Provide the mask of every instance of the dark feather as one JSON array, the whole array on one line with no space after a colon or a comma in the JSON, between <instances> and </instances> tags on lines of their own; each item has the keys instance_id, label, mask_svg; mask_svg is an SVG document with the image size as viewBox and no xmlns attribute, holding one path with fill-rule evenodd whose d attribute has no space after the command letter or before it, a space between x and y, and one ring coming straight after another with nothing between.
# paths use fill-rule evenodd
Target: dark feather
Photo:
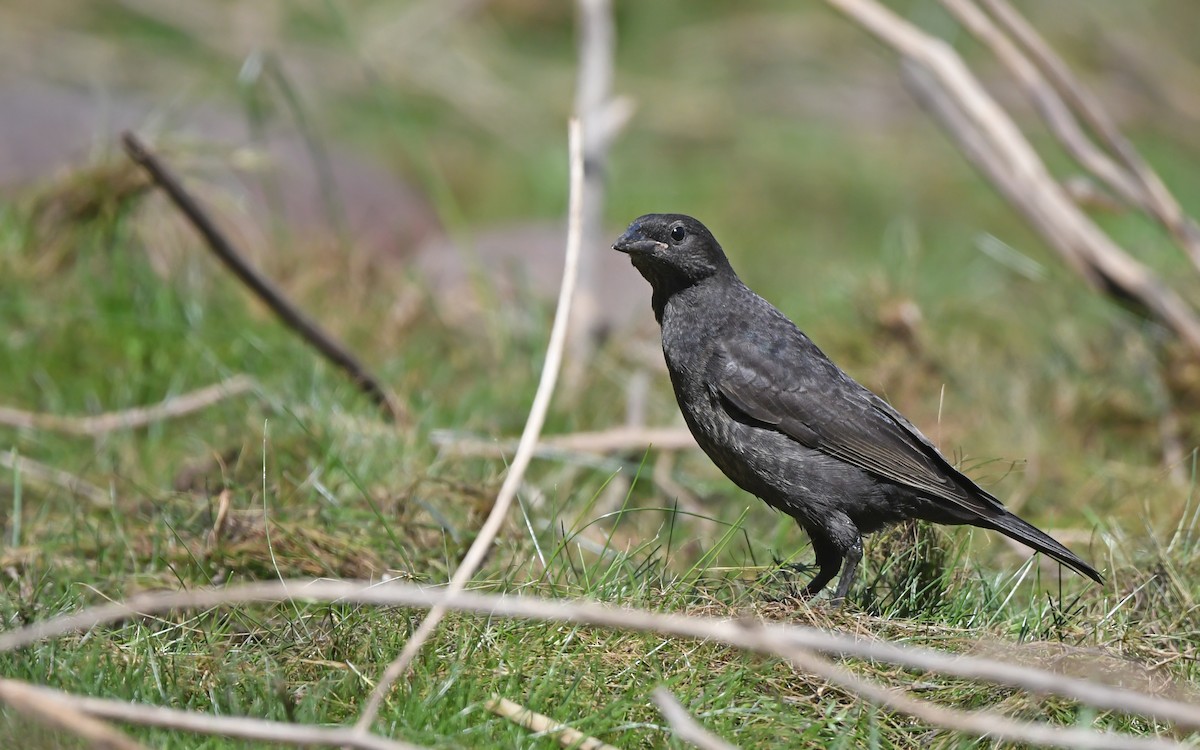
<instances>
[{"instance_id":1,"label":"dark feather","mask_svg":"<svg viewBox=\"0 0 1200 750\"><path fill-rule=\"evenodd\" d=\"M807 337L799 334L775 345L768 357L744 341L728 342L719 356L723 364L717 382L718 391L739 411L764 424L769 425L805 445L901 485L948 502L978 518L994 518L1005 513L1002 505L951 466L924 435L873 393L843 375ZM815 362L830 363L819 383L802 374Z\"/></svg>"}]
</instances>

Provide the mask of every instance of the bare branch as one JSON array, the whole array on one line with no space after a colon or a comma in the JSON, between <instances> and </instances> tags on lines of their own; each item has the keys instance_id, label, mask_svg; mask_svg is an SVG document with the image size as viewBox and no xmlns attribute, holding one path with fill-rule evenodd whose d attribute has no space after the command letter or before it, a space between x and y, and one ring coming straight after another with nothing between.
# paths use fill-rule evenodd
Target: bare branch
<instances>
[{"instance_id":1,"label":"bare branch","mask_svg":"<svg viewBox=\"0 0 1200 750\"><path fill-rule=\"evenodd\" d=\"M616 748L598 740L542 714L534 712L514 702L499 696L494 696L485 703L487 710L532 731L551 736L564 747L572 747L581 750L617 750Z\"/></svg>"},{"instance_id":2,"label":"bare branch","mask_svg":"<svg viewBox=\"0 0 1200 750\"><path fill-rule=\"evenodd\" d=\"M948 708L909 695L859 676L805 649L795 649L786 657L798 668L818 675L834 684L874 703L911 716L931 725L973 735L1041 746L1051 746L1075 749L1089 748L1095 750L1123 750L1181 748L1185 745L1171 741L1098 731L1082 727L1062 728L1047 724L1014 720L995 712L977 709L966 711Z\"/></svg>"},{"instance_id":3,"label":"bare branch","mask_svg":"<svg viewBox=\"0 0 1200 750\"><path fill-rule=\"evenodd\" d=\"M1096 289L1137 306L1176 333L1194 351L1200 353L1200 319L1193 308L1146 267L1129 256L1074 204L1050 174L1037 154L1005 111L989 96L955 52L942 40L931 36L873 0L825 0L902 56L911 72L919 68L921 75L909 75L921 85L923 103L935 102L939 119L976 165L997 184L1002 193L1061 256Z\"/></svg>"},{"instance_id":4,"label":"bare branch","mask_svg":"<svg viewBox=\"0 0 1200 750\"><path fill-rule=\"evenodd\" d=\"M373 735L362 735L349 727L335 728L302 725L243 717L222 716L116 700L79 696L46 687L0 679L0 699L8 700L8 690L18 690L32 698L60 705L75 713L138 725L164 728L198 734L215 735L246 740L287 744L299 747L342 747L360 750L421 750L418 746ZM142 745L113 746L114 747L144 750Z\"/></svg>"},{"instance_id":5,"label":"bare branch","mask_svg":"<svg viewBox=\"0 0 1200 750\"><path fill-rule=\"evenodd\" d=\"M1095 96L1078 81L1065 63L1007 0L980 0L1027 52L1070 106L1081 115L1086 123L1105 143L1140 183L1148 199L1147 209L1171 234L1183 248L1195 266L1200 269L1200 228L1185 212L1157 173L1140 155L1129 140L1123 135Z\"/></svg>"},{"instance_id":6,"label":"bare branch","mask_svg":"<svg viewBox=\"0 0 1200 750\"><path fill-rule=\"evenodd\" d=\"M572 119L568 129L570 173L568 226L562 284L543 367L532 405L515 455L490 513L450 581L447 596L451 600L477 572L501 527L520 486L525 472L534 454L560 369L574 291L582 238L581 216L584 185L584 171L580 122ZM396 659L385 671L369 699L356 725L359 731L367 732L396 680L406 673L420 649L446 614L446 606L438 605L432 609Z\"/></svg>"},{"instance_id":7,"label":"bare branch","mask_svg":"<svg viewBox=\"0 0 1200 750\"><path fill-rule=\"evenodd\" d=\"M189 221L227 268L277 315L283 323L297 333L329 361L348 374L356 386L373 400L391 421L399 419L400 411L389 392L348 349L301 311L271 282L249 264L165 165L131 132L122 134L122 142L128 156L146 171Z\"/></svg>"},{"instance_id":8,"label":"bare branch","mask_svg":"<svg viewBox=\"0 0 1200 750\"><path fill-rule=\"evenodd\" d=\"M240 374L216 384L170 398L152 406L135 408L86 417L64 416L31 412L0 406L0 424L14 427L59 432L80 436L96 436L123 429L136 429L157 422L186 415L206 408L225 399L242 394L254 389L256 385L253 379L246 375Z\"/></svg>"},{"instance_id":9,"label":"bare branch","mask_svg":"<svg viewBox=\"0 0 1200 750\"><path fill-rule=\"evenodd\" d=\"M611 0L576 0L579 60L574 108L581 127L584 170L583 203L581 207L581 242L576 299L569 324L567 365L564 379L568 393L574 392L582 383L587 362L591 359L596 337L595 323L599 309L599 292L596 287L596 255L606 244L602 241L607 165L609 147L633 111L629 100L611 98L616 43Z\"/></svg>"},{"instance_id":10,"label":"bare branch","mask_svg":"<svg viewBox=\"0 0 1200 750\"><path fill-rule=\"evenodd\" d=\"M0 701L6 704L23 716L29 716L46 725L64 730L84 740L95 750L148 750L145 746L105 723L93 718L73 704L69 695L15 680L0 678Z\"/></svg>"},{"instance_id":11,"label":"bare branch","mask_svg":"<svg viewBox=\"0 0 1200 750\"><path fill-rule=\"evenodd\" d=\"M942 0L942 3L961 24L987 45L1027 92L1050 129L1071 155L1086 169L1090 171L1127 203L1135 207L1144 208L1149 205L1149 197L1143 192L1142 187L1127 171L1094 145L1080 127L1074 115L1037 68L1007 36L970 0Z\"/></svg>"},{"instance_id":12,"label":"bare branch","mask_svg":"<svg viewBox=\"0 0 1200 750\"><path fill-rule=\"evenodd\" d=\"M659 686L652 693L653 700L677 737L703 750L738 750L736 746L729 743L704 728L689 714L685 708L665 687Z\"/></svg>"},{"instance_id":13,"label":"bare branch","mask_svg":"<svg viewBox=\"0 0 1200 750\"><path fill-rule=\"evenodd\" d=\"M32 483L61 488L75 495L81 496L97 507L108 507L112 505L112 498L109 492L71 473L55 468L20 455L13 451L0 453L0 467L20 472L22 479Z\"/></svg>"},{"instance_id":14,"label":"bare branch","mask_svg":"<svg viewBox=\"0 0 1200 750\"><path fill-rule=\"evenodd\" d=\"M622 426L594 432L583 432L546 436L539 440L536 456L551 457L564 453L605 454L648 450L673 451L699 448L694 438L686 428L651 428ZM465 435L449 431L436 431L432 437L434 443L454 454L498 457L511 454L518 444L511 440L496 440L473 435Z\"/></svg>"},{"instance_id":15,"label":"bare branch","mask_svg":"<svg viewBox=\"0 0 1200 750\"><path fill-rule=\"evenodd\" d=\"M946 676L991 682L1043 695L1057 695L1097 708L1173 722L1181 729L1200 730L1200 705L1107 685L1016 663L871 639L799 625L723 619L629 609L591 602L576 602L511 595L492 595L461 591L426 589L399 580L377 585L367 582L302 579L259 582L217 589L173 592L150 592L0 633L0 653L22 648L42 640L141 615L149 615L177 609L202 609L253 602L307 601L352 603L381 606L437 607L487 616L567 623L714 641L749 650L793 658L797 649L894 664Z\"/></svg>"}]
</instances>

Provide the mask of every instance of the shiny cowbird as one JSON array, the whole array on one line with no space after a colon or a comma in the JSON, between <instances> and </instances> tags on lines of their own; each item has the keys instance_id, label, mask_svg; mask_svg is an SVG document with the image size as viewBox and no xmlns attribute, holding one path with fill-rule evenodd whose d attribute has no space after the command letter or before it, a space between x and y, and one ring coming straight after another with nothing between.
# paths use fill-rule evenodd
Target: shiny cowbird
<instances>
[{"instance_id":1,"label":"shiny cowbird","mask_svg":"<svg viewBox=\"0 0 1200 750\"><path fill-rule=\"evenodd\" d=\"M903 519L920 519L945 524L967 524L998 531L1101 583L1100 573L1057 541L1004 508L1000 501L954 468L915 426L888 404L841 371L791 320L740 281L715 238L700 221L682 214L651 214L636 219L612 247L626 254L652 287L652 308L661 328L663 350L676 398L686 422L702 449L735 484L795 519L811 538L818 570L803 594L818 594L841 571L834 598L843 601L852 583L862 554L862 536Z\"/></svg>"}]
</instances>

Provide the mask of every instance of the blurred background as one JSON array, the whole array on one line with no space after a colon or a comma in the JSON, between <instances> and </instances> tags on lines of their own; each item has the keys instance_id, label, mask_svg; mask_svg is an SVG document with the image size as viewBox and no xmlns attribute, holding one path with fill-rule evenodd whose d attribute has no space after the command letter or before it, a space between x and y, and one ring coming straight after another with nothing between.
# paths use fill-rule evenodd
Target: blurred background
<instances>
[{"instance_id":1,"label":"blurred background","mask_svg":"<svg viewBox=\"0 0 1200 750\"><path fill-rule=\"evenodd\" d=\"M415 419L415 442L442 428L495 437L515 434L523 419L560 271L566 191L565 122L572 108L577 62L574 5L525 0L333 3L175 3L7 2L0 11L0 172L12 244L3 285L6 334L0 372L4 400L33 411L96 412L142 403L231 372L249 372L285 400L336 382L220 274L172 208L152 195L118 150L116 134L130 128L157 145L256 261L381 372ZM651 392L641 422L679 424L658 356L646 285L606 243L632 218L645 212L686 211L708 223L749 285L780 306L846 368L903 410L982 481L1045 525L1076 527L1084 540L1098 519L1127 518L1134 534L1175 523L1190 472L1192 369L1162 354L1165 333L1084 287L966 163L904 91L893 55L822 3L761 2L749 5L693 2L616 3L616 94L630 98L636 110L610 149L603 242L585 249L596 256L602 348L586 374L591 392L561 401L550 430L600 429L623 422L635 373L648 373ZM1198 201L1200 61L1190 37L1200 10L1184 1L1112 2L1028 4L1029 17L1078 72L1188 206ZM1011 81L935 2L892 3L895 10L957 46L1065 178L1072 173ZM1126 247L1196 298L1195 274L1157 228L1137 216L1110 211L1097 218ZM142 457L127 467L107 443L69 462L158 487L183 459ZM8 436L23 452L54 454L54 437L25 433ZM89 301L61 276L66 268L106 301ZM723 487L710 466L687 458L687 468ZM1176 450L1163 452L1163 423L1169 418ZM211 448L231 436L189 437Z\"/></svg>"},{"instance_id":2,"label":"blurred background","mask_svg":"<svg viewBox=\"0 0 1200 750\"><path fill-rule=\"evenodd\" d=\"M28 621L122 592L275 576L405 577L444 583L490 506L535 391L561 272L567 197L566 129L578 75L575 3L538 0L203 2L8 0L0 5L0 407L77 417L147 406L242 373L257 385L191 416L89 436L0 425L0 510L5 622ZM869 545L861 604L872 615L938 619L1022 637L1124 638L1122 628L1173 633L1194 608L1199 535L1191 497L1200 369L1165 330L1087 287L969 165L904 89L895 56L824 3L617 0L614 95L629 98L633 114L608 151L602 228L590 246L598 308L594 350L558 392L545 431L551 436L629 426L682 428L662 362L646 284L608 245L633 217L650 212L689 212L712 229L745 281L796 321L837 363L899 408L977 481L1111 575L1113 590L1087 589L1097 631L1081 631L1027 579L1027 553L981 532L882 537ZM807 541L794 524L738 491L698 452L642 448L560 450L535 462L512 518L479 581L625 601L637 591L658 607L657 585L689 598L670 607L737 602L775 562L808 559ZM1021 2L1022 9L1109 111L1187 208L1200 207L1200 5L1186 0ZM405 413L396 426L236 284L118 147L124 128L151 142L253 262L378 373ZM300 715L333 722L353 715L362 686L353 675L321 672L348 653L372 665L393 653L360 633L403 641L406 619L378 616L359 631L331 626L328 642L297 636L318 662L282 661L281 672L308 685ZM957 48L1064 181L1076 174L1009 75L932 0L886 4ZM1092 218L1191 301L1200 300L1196 271L1158 226L1135 214L1100 206ZM100 644L66 667L32 657L10 672L122 694L158 696L149 666L94 677L107 658ZM241 702L208 689L212 676L185 640L174 655L175 703L238 712L275 701L271 684ZM232 650L218 676L276 674L255 654ZM228 627L289 651L295 643L240 615ZM603 721L649 721L644 695ZM1158 640L1117 647L1175 663ZM408 728L427 726L429 704L401 706ZM18 456L66 473L67 479L12 468ZM1101 617L1118 599L1135 618L1118 626ZM486 662L481 685L522 671ZM444 695L435 669L416 691ZM482 700L464 680L450 700Z\"/></svg>"}]
</instances>

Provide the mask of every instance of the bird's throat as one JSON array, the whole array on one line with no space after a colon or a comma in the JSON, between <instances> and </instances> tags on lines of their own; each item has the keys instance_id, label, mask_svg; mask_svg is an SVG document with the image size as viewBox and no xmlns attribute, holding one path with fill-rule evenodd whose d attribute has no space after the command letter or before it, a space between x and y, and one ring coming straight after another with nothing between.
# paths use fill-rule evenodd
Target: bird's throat
<instances>
[{"instance_id":1,"label":"bird's throat","mask_svg":"<svg viewBox=\"0 0 1200 750\"><path fill-rule=\"evenodd\" d=\"M635 264L635 266L652 287L652 295L651 304L657 322L661 325L664 309L673 296L691 286L692 282L679 274L652 264Z\"/></svg>"}]
</instances>

